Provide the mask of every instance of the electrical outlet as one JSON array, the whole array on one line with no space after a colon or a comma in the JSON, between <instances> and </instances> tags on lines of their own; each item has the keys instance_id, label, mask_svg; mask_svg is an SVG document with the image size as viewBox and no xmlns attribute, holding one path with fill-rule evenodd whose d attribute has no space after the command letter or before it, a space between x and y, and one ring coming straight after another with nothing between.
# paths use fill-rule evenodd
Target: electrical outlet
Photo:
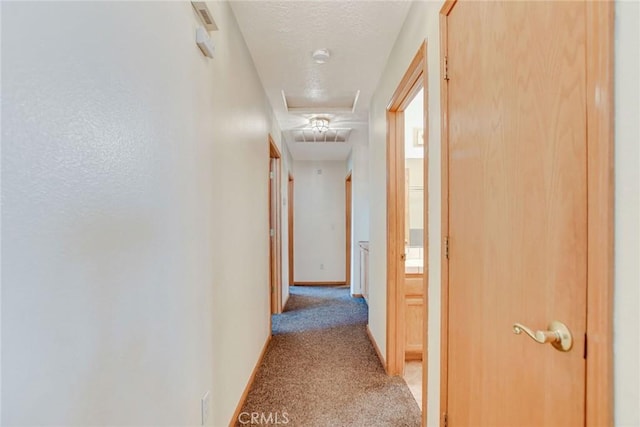
<instances>
[{"instance_id":1,"label":"electrical outlet","mask_svg":"<svg viewBox=\"0 0 640 427\"><path fill-rule=\"evenodd\" d=\"M324 264L320 264L320 269L323 270L324 270Z\"/></svg>"},{"instance_id":2,"label":"electrical outlet","mask_svg":"<svg viewBox=\"0 0 640 427\"><path fill-rule=\"evenodd\" d=\"M207 424L209 420L210 402L210 394L208 390L203 396L201 400L201 425L203 426L207 425Z\"/></svg>"}]
</instances>

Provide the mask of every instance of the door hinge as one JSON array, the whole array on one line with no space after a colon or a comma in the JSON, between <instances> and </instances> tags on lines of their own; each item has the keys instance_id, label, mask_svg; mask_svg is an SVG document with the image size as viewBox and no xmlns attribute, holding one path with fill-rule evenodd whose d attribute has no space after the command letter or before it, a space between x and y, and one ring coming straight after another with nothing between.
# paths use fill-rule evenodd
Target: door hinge
<instances>
[{"instance_id":1,"label":"door hinge","mask_svg":"<svg viewBox=\"0 0 640 427\"><path fill-rule=\"evenodd\" d=\"M443 416L443 427L448 427L448 415L446 412Z\"/></svg>"},{"instance_id":2,"label":"door hinge","mask_svg":"<svg viewBox=\"0 0 640 427\"><path fill-rule=\"evenodd\" d=\"M271 170L269 173L269 178L270 180L274 179L274 174Z\"/></svg>"},{"instance_id":3,"label":"door hinge","mask_svg":"<svg viewBox=\"0 0 640 427\"><path fill-rule=\"evenodd\" d=\"M269 233L271 237L274 237L275 235L275 230L272 228L271 228Z\"/></svg>"},{"instance_id":4,"label":"door hinge","mask_svg":"<svg viewBox=\"0 0 640 427\"><path fill-rule=\"evenodd\" d=\"M446 259L449 259L450 255L450 239L448 235L446 238L445 236L445 255Z\"/></svg>"},{"instance_id":5,"label":"door hinge","mask_svg":"<svg viewBox=\"0 0 640 427\"><path fill-rule=\"evenodd\" d=\"M444 76L444 80L448 81L449 79L449 72L448 61L448 57L449 56L445 55L444 60L444 68L443 72Z\"/></svg>"},{"instance_id":6,"label":"door hinge","mask_svg":"<svg viewBox=\"0 0 640 427\"><path fill-rule=\"evenodd\" d=\"M587 335L585 332L584 339L584 343L583 358L586 359L587 359L587 340Z\"/></svg>"}]
</instances>

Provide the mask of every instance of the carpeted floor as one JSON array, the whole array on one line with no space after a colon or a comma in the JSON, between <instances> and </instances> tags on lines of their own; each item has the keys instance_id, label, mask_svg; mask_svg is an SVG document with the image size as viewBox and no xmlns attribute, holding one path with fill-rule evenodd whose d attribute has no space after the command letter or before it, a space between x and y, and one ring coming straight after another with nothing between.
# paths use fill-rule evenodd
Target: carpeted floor
<instances>
[{"instance_id":1,"label":"carpeted floor","mask_svg":"<svg viewBox=\"0 0 640 427\"><path fill-rule=\"evenodd\" d=\"M367 307L361 298L350 298L348 287L292 287L290 298L283 314L273 317L273 336L246 400L237 426L258 425L285 425L295 427L337 427L341 426L412 427L420 426L420 409L402 378L387 376L366 333Z\"/></svg>"}]
</instances>

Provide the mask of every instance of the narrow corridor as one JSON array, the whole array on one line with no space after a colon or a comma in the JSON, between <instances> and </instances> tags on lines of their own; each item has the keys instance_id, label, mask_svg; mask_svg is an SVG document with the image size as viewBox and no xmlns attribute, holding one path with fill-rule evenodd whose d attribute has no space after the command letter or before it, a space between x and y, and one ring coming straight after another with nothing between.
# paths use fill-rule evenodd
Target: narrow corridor
<instances>
[{"instance_id":1,"label":"narrow corridor","mask_svg":"<svg viewBox=\"0 0 640 427\"><path fill-rule=\"evenodd\" d=\"M284 312L273 317L273 336L236 425L252 425L251 416L259 424L270 417L272 426L278 421L293 426L420 426L420 409L402 378L387 376L366 333L367 307L362 298L351 298L348 287L313 287L291 287L291 295Z\"/></svg>"}]
</instances>

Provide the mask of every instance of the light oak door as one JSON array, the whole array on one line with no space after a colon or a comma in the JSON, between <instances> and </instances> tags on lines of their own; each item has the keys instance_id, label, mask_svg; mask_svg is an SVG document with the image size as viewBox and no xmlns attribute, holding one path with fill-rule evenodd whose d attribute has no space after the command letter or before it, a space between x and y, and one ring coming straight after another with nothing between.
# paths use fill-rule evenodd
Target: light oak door
<instances>
[{"instance_id":1,"label":"light oak door","mask_svg":"<svg viewBox=\"0 0 640 427\"><path fill-rule=\"evenodd\" d=\"M276 233L277 221L277 204L276 195L277 191L276 180L276 159L271 157L269 168L269 232L269 277L271 301L271 306L272 314L278 313L278 303L276 293L278 285L278 272L277 251L278 245Z\"/></svg>"},{"instance_id":2,"label":"light oak door","mask_svg":"<svg viewBox=\"0 0 640 427\"><path fill-rule=\"evenodd\" d=\"M449 239L448 368L448 426L583 426L585 405L585 358L587 242L586 60L585 3L577 2L458 1L446 19L446 50L448 73L448 143ZM516 322L543 332L551 321L566 323L573 336L573 349L564 353L547 344L539 344L523 333L516 336L513 326Z\"/></svg>"},{"instance_id":3,"label":"light oak door","mask_svg":"<svg viewBox=\"0 0 640 427\"><path fill-rule=\"evenodd\" d=\"M280 172L280 155L270 137L269 184L269 249L269 281L271 300L271 310L272 314L277 314L282 312L282 258L281 253L282 249L281 234L281 209Z\"/></svg>"}]
</instances>

